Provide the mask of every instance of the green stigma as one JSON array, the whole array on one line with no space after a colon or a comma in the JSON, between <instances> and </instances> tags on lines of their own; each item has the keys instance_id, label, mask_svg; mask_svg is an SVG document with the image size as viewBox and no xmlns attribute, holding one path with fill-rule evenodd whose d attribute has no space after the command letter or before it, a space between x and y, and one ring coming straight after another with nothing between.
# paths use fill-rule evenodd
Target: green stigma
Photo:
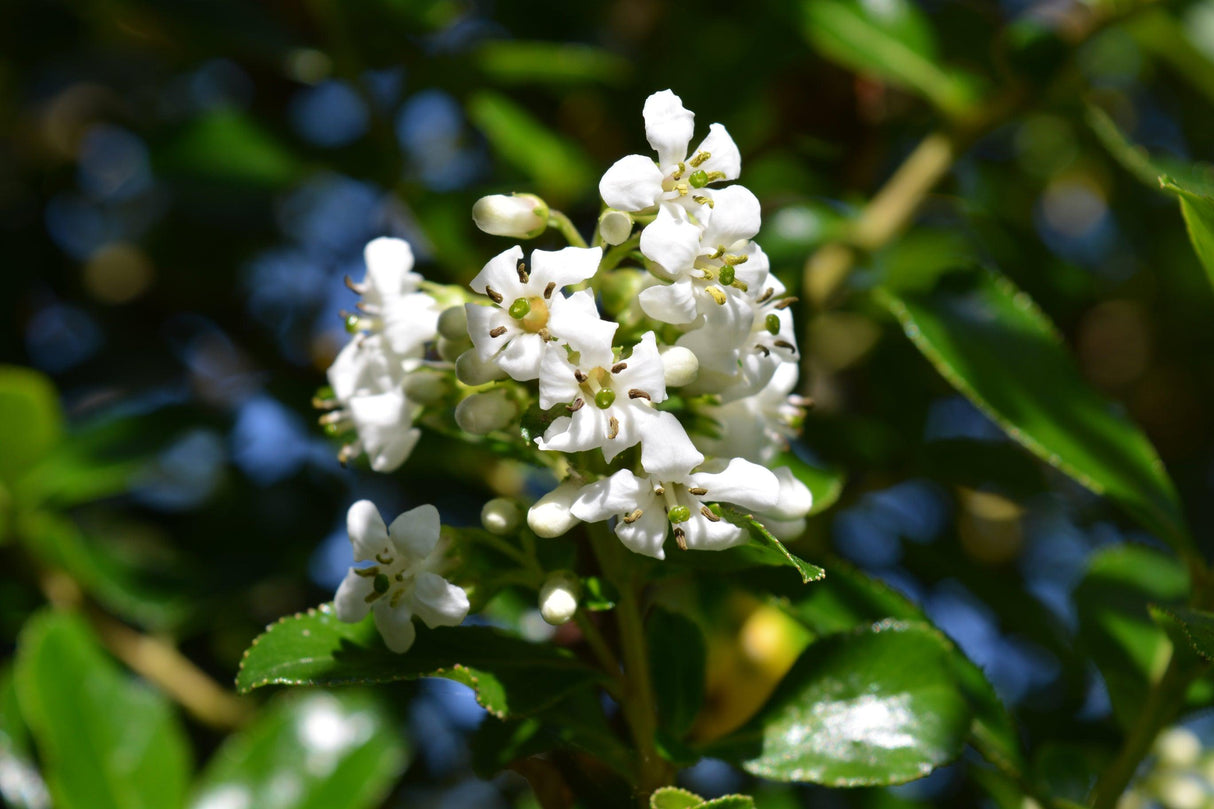
<instances>
[{"instance_id":1,"label":"green stigma","mask_svg":"<svg viewBox=\"0 0 1214 809\"><path fill-rule=\"evenodd\" d=\"M736 275L735 270L732 266L726 265L720 270L719 279L722 285L729 286L733 284Z\"/></svg>"},{"instance_id":2,"label":"green stigma","mask_svg":"<svg viewBox=\"0 0 1214 809\"><path fill-rule=\"evenodd\" d=\"M345 319L345 328L348 333L353 334L357 333L359 331L360 317L356 314L350 314Z\"/></svg>"},{"instance_id":3,"label":"green stigma","mask_svg":"<svg viewBox=\"0 0 1214 809\"><path fill-rule=\"evenodd\" d=\"M680 505L672 508L668 511L668 519L672 524L676 524L688 521L691 516L690 509L686 506Z\"/></svg>"},{"instance_id":4,"label":"green stigma","mask_svg":"<svg viewBox=\"0 0 1214 809\"><path fill-rule=\"evenodd\" d=\"M689 175L688 180L691 186L697 188L702 188L708 184L709 180L708 173L701 169L693 172Z\"/></svg>"},{"instance_id":5,"label":"green stigma","mask_svg":"<svg viewBox=\"0 0 1214 809\"><path fill-rule=\"evenodd\" d=\"M373 589L376 593L383 594L387 592L390 586L390 581L387 575L380 573L375 576L373 580Z\"/></svg>"},{"instance_id":6,"label":"green stigma","mask_svg":"<svg viewBox=\"0 0 1214 809\"><path fill-rule=\"evenodd\" d=\"M524 298L519 298L514 301L508 309L508 314L515 319L521 319L528 315L531 310L531 306L528 300Z\"/></svg>"},{"instance_id":7,"label":"green stigma","mask_svg":"<svg viewBox=\"0 0 1214 809\"><path fill-rule=\"evenodd\" d=\"M768 332L773 335L778 335L780 331L781 325L778 316L774 313L769 313L765 319L765 327Z\"/></svg>"},{"instance_id":8,"label":"green stigma","mask_svg":"<svg viewBox=\"0 0 1214 809\"><path fill-rule=\"evenodd\" d=\"M615 400L615 395L613 390L606 388L600 390L595 394L594 399L595 405L600 409L607 409L612 406Z\"/></svg>"}]
</instances>

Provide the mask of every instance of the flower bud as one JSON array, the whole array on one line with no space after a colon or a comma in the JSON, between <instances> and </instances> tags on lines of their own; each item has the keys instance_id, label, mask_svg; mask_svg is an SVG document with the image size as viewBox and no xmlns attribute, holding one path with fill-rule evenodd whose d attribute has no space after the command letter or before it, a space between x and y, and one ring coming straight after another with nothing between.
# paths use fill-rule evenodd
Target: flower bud
<instances>
[{"instance_id":1,"label":"flower bud","mask_svg":"<svg viewBox=\"0 0 1214 809\"><path fill-rule=\"evenodd\" d=\"M464 399L457 405L454 415L457 425L465 432L476 435L483 435L506 428L518 416L518 409L514 402L510 400L505 390L500 388L486 392L473 394Z\"/></svg>"},{"instance_id":2,"label":"flower bud","mask_svg":"<svg viewBox=\"0 0 1214 809\"><path fill-rule=\"evenodd\" d=\"M1206 792L1204 783L1189 773L1173 773L1162 773L1156 783L1155 793L1160 802L1171 809L1202 809L1206 804Z\"/></svg>"},{"instance_id":3,"label":"flower bud","mask_svg":"<svg viewBox=\"0 0 1214 809\"><path fill-rule=\"evenodd\" d=\"M537 501L528 511L527 519L529 527L538 536L545 538L553 538L564 534L580 521L570 512L570 507L580 491L580 487L574 481L566 481Z\"/></svg>"},{"instance_id":4,"label":"flower bud","mask_svg":"<svg viewBox=\"0 0 1214 809\"><path fill-rule=\"evenodd\" d=\"M481 514L481 521L484 528L495 535L511 535L518 528L520 520L520 513L516 504L508 498L496 498L484 503Z\"/></svg>"},{"instance_id":5,"label":"flower bud","mask_svg":"<svg viewBox=\"0 0 1214 809\"><path fill-rule=\"evenodd\" d=\"M1160 734L1154 745L1154 752L1162 766L1177 768L1190 768L1196 764L1202 753L1202 745L1200 740L1194 732L1186 728L1180 727L1173 727Z\"/></svg>"},{"instance_id":6,"label":"flower bud","mask_svg":"<svg viewBox=\"0 0 1214 809\"><path fill-rule=\"evenodd\" d=\"M456 377L464 384L475 387L500 379L505 378L506 374L498 365L491 360L487 362L482 361L475 349L468 349L458 356L455 362Z\"/></svg>"},{"instance_id":7,"label":"flower bud","mask_svg":"<svg viewBox=\"0 0 1214 809\"><path fill-rule=\"evenodd\" d=\"M426 368L421 368L405 375L402 386L407 398L424 406L431 406L439 404L445 399L450 392L452 386L446 373Z\"/></svg>"},{"instance_id":8,"label":"flower bud","mask_svg":"<svg viewBox=\"0 0 1214 809\"><path fill-rule=\"evenodd\" d=\"M539 606L542 617L548 623L557 627L571 620L577 611L580 592L580 583L574 575L567 571L559 571L550 575L544 583L539 592Z\"/></svg>"},{"instance_id":9,"label":"flower bud","mask_svg":"<svg viewBox=\"0 0 1214 809\"><path fill-rule=\"evenodd\" d=\"M440 335L436 342L436 348L440 358L447 362L455 362L462 353L469 349L471 342L465 333L464 338L457 340L452 340Z\"/></svg>"},{"instance_id":10,"label":"flower bud","mask_svg":"<svg viewBox=\"0 0 1214 809\"><path fill-rule=\"evenodd\" d=\"M697 356L690 350L681 346L666 346L661 349L661 357L666 387L681 387L692 383L697 379L699 370L699 362Z\"/></svg>"},{"instance_id":11,"label":"flower bud","mask_svg":"<svg viewBox=\"0 0 1214 809\"><path fill-rule=\"evenodd\" d=\"M547 226L549 215L548 205L540 198L532 194L521 194L503 195L499 194L482 197L473 205L472 216L477 227L484 232L494 235L525 239L531 239L541 234Z\"/></svg>"},{"instance_id":12,"label":"flower bud","mask_svg":"<svg viewBox=\"0 0 1214 809\"><path fill-rule=\"evenodd\" d=\"M465 305L461 304L445 309L440 315L437 325L437 329L440 336L452 341L468 340L467 319Z\"/></svg>"},{"instance_id":13,"label":"flower bud","mask_svg":"<svg viewBox=\"0 0 1214 809\"><path fill-rule=\"evenodd\" d=\"M618 245L627 240L631 233L633 225L632 217L626 213L609 207L599 218L599 231L605 244Z\"/></svg>"}]
</instances>

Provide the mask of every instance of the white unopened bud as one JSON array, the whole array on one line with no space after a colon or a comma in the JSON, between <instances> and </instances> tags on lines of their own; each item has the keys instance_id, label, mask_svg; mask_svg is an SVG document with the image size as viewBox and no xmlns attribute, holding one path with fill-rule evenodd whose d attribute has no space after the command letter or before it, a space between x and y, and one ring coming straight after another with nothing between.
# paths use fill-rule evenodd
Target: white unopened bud
<instances>
[{"instance_id":1,"label":"white unopened bud","mask_svg":"<svg viewBox=\"0 0 1214 809\"><path fill-rule=\"evenodd\" d=\"M699 360L693 351L681 346L667 346L660 349L666 387L681 387L689 384L697 380L699 369Z\"/></svg>"},{"instance_id":2,"label":"white unopened bud","mask_svg":"<svg viewBox=\"0 0 1214 809\"><path fill-rule=\"evenodd\" d=\"M1179 727L1173 727L1160 734L1154 745L1154 752L1162 766L1177 768L1191 768L1196 764L1202 753L1202 743L1196 734L1187 728Z\"/></svg>"},{"instance_id":3,"label":"white unopened bud","mask_svg":"<svg viewBox=\"0 0 1214 809\"><path fill-rule=\"evenodd\" d=\"M466 309L464 303L445 309L440 315L437 325L437 329L440 336L452 341L468 340Z\"/></svg>"},{"instance_id":4,"label":"white unopened bud","mask_svg":"<svg viewBox=\"0 0 1214 809\"><path fill-rule=\"evenodd\" d=\"M566 570L550 574L539 591L539 604L541 615L547 623L556 626L566 623L573 618L577 610L580 591L580 584L577 578Z\"/></svg>"},{"instance_id":5,"label":"white unopened bud","mask_svg":"<svg viewBox=\"0 0 1214 809\"><path fill-rule=\"evenodd\" d=\"M477 200L473 207L472 214L476 226L484 232L494 235L525 239L533 238L541 234L548 225L549 208L545 201L532 194L520 194L504 195L498 194L483 197Z\"/></svg>"},{"instance_id":6,"label":"white unopened bud","mask_svg":"<svg viewBox=\"0 0 1214 809\"><path fill-rule=\"evenodd\" d=\"M441 403L450 392L452 386L447 374L436 370L422 368L407 374L402 382L402 386L407 398L425 406L433 406Z\"/></svg>"},{"instance_id":7,"label":"white unopened bud","mask_svg":"<svg viewBox=\"0 0 1214 809\"><path fill-rule=\"evenodd\" d=\"M436 348L440 358L447 362L454 363L462 353L468 350L471 345L470 339L465 335L462 339L454 340L449 339L440 335L436 341Z\"/></svg>"},{"instance_id":8,"label":"white unopened bud","mask_svg":"<svg viewBox=\"0 0 1214 809\"><path fill-rule=\"evenodd\" d=\"M484 435L494 431L505 429L517 417L518 411L516 404L508 396L507 391L499 389L473 394L464 399L457 405L454 415L457 425L465 432L476 435Z\"/></svg>"},{"instance_id":9,"label":"white unopened bud","mask_svg":"<svg viewBox=\"0 0 1214 809\"><path fill-rule=\"evenodd\" d=\"M579 522L569 509L573 501L579 494L581 487L573 481L566 481L540 499L528 510L527 521L530 528L538 536L545 538L553 538L564 534Z\"/></svg>"},{"instance_id":10,"label":"white unopened bud","mask_svg":"<svg viewBox=\"0 0 1214 809\"><path fill-rule=\"evenodd\" d=\"M1170 809L1202 809L1206 804L1206 791L1204 783L1194 776L1188 773L1166 773L1159 776L1155 791L1157 797L1162 804Z\"/></svg>"},{"instance_id":11,"label":"white unopened bud","mask_svg":"<svg viewBox=\"0 0 1214 809\"><path fill-rule=\"evenodd\" d=\"M599 218L599 231L605 244L618 245L627 240L631 233L633 225L632 217L627 213L619 210L608 208Z\"/></svg>"},{"instance_id":12,"label":"white unopened bud","mask_svg":"<svg viewBox=\"0 0 1214 809\"><path fill-rule=\"evenodd\" d=\"M507 498L496 498L484 503L481 514L481 521L484 528L491 533L498 535L510 535L518 528L520 521L520 510L514 502Z\"/></svg>"},{"instance_id":13,"label":"white unopened bud","mask_svg":"<svg viewBox=\"0 0 1214 809\"><path fill-rule=\"evenodd\" d=\"M482 361L475 349L469 349L459 355L455 362L456 377L464 384L474 387L505 378L506 374L494 361Z\"/></svg>"}]
</instances>

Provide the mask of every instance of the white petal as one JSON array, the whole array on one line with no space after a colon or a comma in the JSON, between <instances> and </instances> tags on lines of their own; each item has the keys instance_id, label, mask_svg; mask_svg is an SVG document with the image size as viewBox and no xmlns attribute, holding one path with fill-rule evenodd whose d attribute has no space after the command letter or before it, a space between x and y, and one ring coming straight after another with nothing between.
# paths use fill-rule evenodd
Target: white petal
<instances>
[{"instance_id":1,"label":"white petal","mask_svg":"<svg viewBox=\"0 0 1214 809\"><path fill-rule=\"evenodd\" d=\"M604 445L608 423L608 416L590 401L570 416L556 418L541 438L537 439L537 444L541 450L569 452L590 450Z\"/></svg>"},{"instance_id":2,"label":"white petal","mask_svg":"<svg viewBox=\"0 0 1214 809\"><path fill-rule=\"evenodd\" d=\"M636 553L658 559L665 559L663 546L668 530L668 522L664 511L659 506L646 509L639 519L630 524L618 521L614 531L624 545Z\"/></svg>"},{"instance_id":3,"label":"white petal","mask_svg":"<svg viewBox=\"0 0 1214 809\"><path fill-rule=\"evenodd\" d=\"M415 561L424 559L430 555L437 545L441 528L440 516L436 507L430 504L424 504L403 513L394 519L388 530L393 546L397 553Z\"/></svg>"},{"instance_id":4,"label":"white petal","mask_svg":"<svg viewBox=\"0 0 1214 809\"><path fill-rule=\"evenodd\" d=\"M608 477L590 484L581 489L571 506L572 513L580 519L587 522L598 522L613 516L630 512L638 507L638 503L646 493L652 496L652 488L647 479L638 477L629 470L623 469Z\"/></svg>"},{"instance_id":5,"label":"white petal","mask_svg":"<svg viewBox=\"0 0 1214 809\"><path fill-rule=\"evenodd\" d=\"M651 402L658 403L666 400L665 373L654 333L650 331L643 335L626 360L626 367L614 376L613 387L617 388L617 395L623 395L632 388L648 393Z\"/></svg>"},{"instance_id":6,"label":"white petal","mask_svg":"<svg viewBox=\"0 0 1214 809\"><path fill-rule=\"evenodd\" d=\"M396 653L404 653L413 645L416 635L416 631L412 621L412 612L403 602L393 609L386 598L382 598L372 607L376 625L388 649Z\"/></svg>"},{"instance_id":7,"label":"white petal","mask_svg":"<svg viewBox=\"0 0 1214 809\"><path fill-rule=\"evenodd\" d=\"M767 512L777 504L781 483L770 470L741 458L733 458L720 473L698 473L691 476L690 483L708 489L708 494L704 495L705 500L731 503L753 511Z\"/></svg>"},{"instance_id":8,"label":"white petal","mask_svg":"<svg viewBox=\"0 0 1214 809\"><path fill-rule=\"evenodd\" d=\"M530 507L527 516L528 525L537 536L545 538L553 538L564 534L578 523L578 518L572 513L571 506L580 491L579 485L572 480L566 480L544 496Z\"/></svg>"},{"instance_id":9,"label":"white petal","mask_svg":"<svg viewBox=\"0 0 1214 809\"><path fill-rule=\"evenodd\" d=\"M813 506L813 496L808 487L794 476L790 468L786 466L773 470L779 485L777 502L773 506L764 508L754 507L764 514L783 521L794 521L805 517Z\"/></svg>"},{"instance_id":10,"label":"white petal","mask_svg":"<svg viewBox=\"0 0 1214 809\"><path fill-rule=\"evenodd\" d=\"M478 293L486 294L486 287L492 287L496 293L502 294L507 305L518 296L521 286L517 271L517 263L524 258L522 248L516 245L502 252L490 260L470 283L470 287Z\"/></svg>"},{"instance_id":11,"label":"white petal","mask_svg":"<svg viewBox=\"0 0 1214 809\"><path fill-rule=\"evenodd\" d=\"M609 463L621 452L637 444L641 439L641 425L653 420L655 412L648 405L623 403L617 399L616 405L606 411L598 411L602 414L601 427L602 435L600 444L605 460ZM612 416L616 419L615 438L607 437L611 431L609 420Z\"/></svg>"},{"instance_id":12,"label":"white petal","mask_svg":"<svg viewBox=\"0 0 1214 809\"><path fill-rule=\"evenodd\" d=\"M795 520L783 521L762 514L760 521L767 529L772 534L782 541L789 542L800 538L806 532L807 522L804 518Z\"/></svg>"},{"instance_id":13,"label":"white petal","mask_svg":"<svg viewBox=\"0 0 1214 809\"><path fill-rule=\"evenodd\" d=\"M420 354L425 343L437 336L437 324L440 313L437 302L429 295L422 293L417 293L391 298L385 301L383 316L383 333L393 351L402 356Z\"/></svg>"},{"instance_id":14,"label":"white petal","mask_svg":"<svg viewBox=\"0 0 1214 809\"><path fill-rule=\"evenodd\" d=\"M671 167L677 162L685 159L690 141L694 131L694 114L684 108L680 98L668 89L651 94L646 100L643 110L647 140L659 155L659 162L663 168Z\"/></svg>"},{"instance_id":15,"label":"white petal","mask_svg":"<svg viewBox=\"0 0 1214 809\"><path fill-rule=\"evenodd\" d=\"M411 272L414 264L414 257L410 245L402 239L382 237L370 241L364 249L364 258L367 269L365 280L381 295L389 295L412 291L421 277Z\"/></svg>"},{"instance_id":16,"label":"white petal","mask_svg":"<svg viewBox=\"0 0 1214 809\"><path fill-rule=\"evenodd\" d=\"M758 232L761 224L761 206L756 196L742 185L734 185L723 189L715 190L712 195L714 206L711 210L703 238L706 252L711 252L718 247L730 248L736 241L753 238Z\"/></svg>"},{"instance_id":17,"label":"white petal","mask_svg":"<svg viewBox=\"0 0 1214 809\"><path fill-rule=\"evenodd\" d=\"M666 285L655 285L642 290L638 298L639 304L646 315L659 321L674 324L688 324L696 319L698 308L694 284L688 277Z\"/></svg>"},{"instance_id":18,"label":"white petal","mask_svg":"<svg viewBox=\"0 0 1214 809\"><path fill-rule=\"evenodd\" d=\"M735 266L735 277L747 284L752 297L756 297L767 288L772 286L771 281L775 280L774 276L770 275L770 262L764 251L754 241L748 241L743 249L732 251L738 254L747 256L748 260L741 264ZM772 296L783 296L783 284Z\"/></svg>"},{"instance_id":19,"label":"white petal","mask_svg":"<svg viewBox=\"0 0 1214 809\"><path fill-rule=\"evenodd\" d=\"M560 403L569 404L583 394L574 375L574 366L568 360L565 348L561 344L547 343L542 360L539 381L540 407L546 410Z\"/></svg>"},{"instance_id":20,"label":"white petal","mask_svg":"<svg viewBox=\"0 0 1214 809\"><path fill-rule=\"evenodd\" d=\"M398 431L374 443L363 441L371 468L375 471L381 473L390 473L399 468L408 458L420 439L420 429L410 428Z\"/></svg>"},{"instance_id":21,"label":"white petal","mask_svg":"<svg viewBox=\"0 0 1214 809\"><path fill-rule=\"evenodd\" d=\"M552 335L566 342L581 355L580 364L584 367L609 366L613 357L611 344L619 324L601 319L593 294L588 290L582 290L566 298L555 294L549 304L549 330Z\"/></svg>"},{"instance_id":22,"label":"white petal","mask_svg":"<svg viewBox=\"0 0 1214 809\"><path fill-rule=\"evenodd\" d=\"M415 444L418 437L409 435L412 419L417 409L406 398L400 389L371 396L357 396L349 401L347 409L367 454L377 471L390 471L401 465Z\"/></svg>"},{"instance_id":23,"label":"white petal","mask_svg":"<svg viewBox=\"0 0 1214 809\"><path fill-rule=\"evenodd\" d=\"M339 620L348 623L355 623L362 620L371 608L365 599L373 592L373 578L357 574L354 569L350 569L341 583L336 593L334 601L335 611Z\"/></svg>"},{"instance_id":24,"label":"white petal","mask_svg":"<svg viewBox=\"0 0 1214 809\"><path fill-rule=\"evenodd\" d=\"M360 500L351 505L347 513L347 531L353 546L355 561L373 561L375 555L385 549L388 544L388 529L376 506L370 500Z\"/></svg>"},{"instance_id":25,"label":"white petal","mask_svg":"<svg viewBox=\"0 0 1214 809\"><path fill-rule=\"evenodd\" d=\"M525 381L536 379L540 376L543 356L546 342L540 335L519 331L512 337L505 335L497 339L509 339L505 349L496 358L497 365L510 376L519 381Z\"/></svg>"},{"instance_id":26,"label":"white petal","mask_svg":"<svg viewBox=\"0 0 1214 809\"><path fill-rule=\"evenodd\" d=\"M520 331L517 321L510 317L507 312L495 306L484 306L469 302L465 307L469 336L477 352L477 356L484 362L489 360L503 348L511 333ZM505 326L507 333L491 338L490 333L493 329Z\"/></svg>"},{"instance_id":27,"label":"white petal","mask_svg":"<svg viewBox=\"0 0 1214 809\"><path fill-rule=\"evenodd\" d=\"M600 195L609 207L624 211L640 211L656 206L662 193L663 174L651 158L640 155L629 155L620 159L608 169L600 181L599 188Z\"/></svg>"},{"instance_id":28,"label":"white petal","mask_svg":"<svg viewBox=\"0 0 1214 809\"><path fill-rule=\"evenodd\" d=\"M414 612L430 628L459 625L467 615L469 608L469 602L466 592L461 588L448 582L440 576L432 572L424 572L417 575L410 598Z\"/></svg>"},{"instance_id":29,"label":"white petal","mask_svg":"<svg viewBox=\"0 0 1214 809\"><path fill-rule=\"evenodd\" d=\"M646 472L663 480L679 481L685 479L692 469L704 461L704 456L697 450L680 422L671 413L656 411L656 417L643 425L641 433L642 451L641 463Z\"/></svg>"},{"instance_id":30,"label":"white petal","mask_svg":"<svg viewBox=\"0 0 1214 809\"><path fill-rule=\"evenodd\" d=\"M723 519L713 522L697 512L693 512L691 519L682 524L687 548L695 550L721 550L747 543L748 535L746 530Z\"/></svg>"},{"instance_id":31,"label":"white petal","mask_svg":"<svg viewBox=\"0 0 1214 809\"><path fill-rule=\"evenodd\" d=\"M662 205L654 220L642 230L639 244L643 254L652 261L657 262L667 273L667 278L675 278L687 275L691 270L697 257L701 252L701 228L690 222L682 215L682 209L676 206Z\"/></svg>"},{"instance_id":32,"label":"white petal","mask_svg":"<svg viewBox=\"0 0 1214 809\"><path fill-rule=\"evenodd\" d=\"M559 288L579 283L594 276L602 257L602 247L582 248L570 246L556 251L533 250L531 256L530 276L529 285L541 292L550 283L556 283Z\"/></svg>"},{"instance_id":33,"label":"white petal","mask_svg":"<svg viewBox=\"0 0 1214 809\"><path fill-rule=\"evenodd\" d=\"M708 135L700 144L696 152L705 151L710 153L710 157L699 168L707 172L721 171L725 176L724 180L736 180L740 174L740 153L735 143L724 126L718 123L712 123Z\"/></svg>"},{"instance_id":34,"label":"white petal","mask_svg":"<svg viewBox=\"0 0 1214 809\"><path fill-rule=\"evenodd\" d=\"M393 355L382 337L375 335L355 336L341 351L327 372L328 380L338 400L346 402L356 395L382 393L399 385L403 372L399 359Z\"/></svg>"}]
</instances>

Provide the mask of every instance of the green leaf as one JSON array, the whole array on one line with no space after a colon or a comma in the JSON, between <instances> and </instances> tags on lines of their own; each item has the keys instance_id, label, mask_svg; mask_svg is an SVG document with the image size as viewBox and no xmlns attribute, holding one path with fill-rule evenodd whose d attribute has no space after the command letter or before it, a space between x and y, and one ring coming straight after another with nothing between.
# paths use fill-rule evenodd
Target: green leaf
<instances>
[{"instance_id":1,"label":"green leaf","mask_svg":"<svg viewBox=\"0 0 1214 809\"><path fill-rule=\"evenodd\" d=\"M56 806L62 809L173 809L184 805L190 767L190 749L179 721L164 696L129 677L102 653L84 621L72 614L44 612L29 620L20 638L15 677L21 712L30 725Z\"/></svg>"},{"instance_id":2,"label":"green leaf","mask_svg":"<svg viewBox=\"0 0 1214 809\"><path fill-rule=\"evenodd\" d=\"M57 394L51 381L41 373L27 368L0 365L0 448L0 483L10 484L49 454L60 441L63 431L63 418Z\"/></svg>"},{"instance_id":3,"label":"green leaf","mask_svg":"<svg viewBox=\"0 0 1214 809\"><path fill-rule=\"evenodd\" d=\"M568 692L596 684L602 676L568 653L555 647L530 643L490 628L473 626L419 630L414 646L405 654L395 654L384 647L371 617L352 625L338 620L330 603L304 613L286 617L269 627L245 653L236 682L241 693L270 684L326 686L393 682L429 676L441 677L464 683L475 690L480 704L499 718L533 713L552 704Z\"/></svg>"},{"instance_id":4,"label":"green leaf","mask_svg":"<svg viewBox=\"0 0 1214 809\"><path fill-rule=\"evenodd\" d=\"M837 502L843 491L846 480L846 476L841 470L817 467L802 460L790 451L781 455L773 462L772 467L788 466L794 477L807 486L813 495L813 501L808 516L821 513Z\"/></svg>"},{"instance_id":5,"label":"green leaf","mask_svg":"<svg viewBox=\"0 0 1214 809\"><path fill-rule=\"evenodd\" d=\"M1153 619L1167 630L1164 618L1170 618L1180 630L1180 639L1188 645L1199 657L1208 662L1214 661L1214 613L1180 606L1164 607L1152 604L1149 609Z\"/></svg>"},{"instance_id":6,"label":"green leaf","mask_svg":"<svg viewBox=\"0 0 1214 809\"><path fill-rule=\"evenodd\" d=\"M1084 381L1051 323L1025 294L1000 275L981 271L953 275L932 293L896 295L885 289L877 297L897 317L909 338L947 380L1001 426L1017 442L1096 493L1109 497L1162 539L1179 549L1192 546L1174 487L1153 447L1139 429Z\"/></svg>"},{"instance_id":7,"label":"green leaf","mask_svg":"<svg viewBox=\"0 0 1214 809\"><path fill-rule=\"evenodd\" d=\"M973 714L956 679L950 644L934 630L921 624L887 622L828 637L811 644L779 685L770 700L746 726L715 745L707 752L737 763L752 774L779 781L810 782L833 786L889 785L919 778L956 757L962 749Z\"/></svg>"},{"instance_id":8,"label":"green leaf","mask_svg":"<svg viewBox=\"0 0 1214 809\"><path fill-rule=\"evenodd\" d=\"M479 91L468 100L466 109L470 119L484 134L498 156L521 172L534 184L541 195L550 196L556 201L577 198L594 180L595 172L588 158L576 144L553 132L522 108L502 95L488 91Z\"/></svg>"},{"instance_id":9,"label":"green leaf","mask_svg":"<svg viewBox=\"0 0 1214 809\"><path fill-rule=\"evenodd\" d=\"M34 761L27 729L21 716L11 667L5 667L0 673L0 771L5 774L0 780L0 802L15 809L45 809L50 806L50 796L46 785Z\"/></svg>"},{"instance_id":10,"label":"green leaf","mask_svg":"<svg viewBox=\"0 0 1214 809\"><path fill-rule=\"evenodd\" d=\"M626 81L631 72L632 63L623 57L595 47L571 43L506 40L495 40L480 46L472 56L474 62L491 80L508 84L549 84L561 86L595 82L612 85L619 85Z\"/></svg>"},{"instance_id":11,"label":"green leaf","mask_svg":"<svg viewBox=\"0 0 1214 809\"><path fill-rule=\"evenodd\" d=\"M1141 546L1126 544L1103 549L1091 557L1086 575L1076 588L1073 596L1079 619L1078 640L1104 676L1115 717L1126 727L1137 717L1149 686L1167 663L1170 645L1165 633L1152 619L1148 611L1148 603L1173 604L1184 601L1188 592L1187 574L1182 564L1162 552Z\"/></svg>"},{"instance_id":12,"label":"green leaf","mask_svg":"<svg viewBox=\"0 0 1214 809\"><path fill-rule=\"evenodd\" d=\"M1181 210L1191 242L1210 280L1214 284L1214 198L1207 189L1190 182L1186 182L1167 176L1162 176L1159 183L1163 189L1175 195L1179 200Z\"/></svg>"},{"instance_id":13,"label":"green leaf","mask_svg":"<svg viewBox=\"0 0 1214 809\"><path fill-rule=\"evenodd\" d=\"M756 805L754 799L748 796L740 795L727 795L703 803L699 805L698 809L755 809Z\"/></svg>"},{"instance_id":14,"label":"green leaf","mask_svg":"<svg viewBox=\"0 0 1214 809\"><path fill-rule=\"evenodd\" d=\"M650 800L650 809L693 809L700 806L705 801L702 797L684 789L676 787L662 787L653 793Z\"/></svg>"},{"instance_id":15,"label":"green leaf","mask_svg":"<svg viewBox=\"0 0 1214 809\"><path fill-rule=\"evenodd\" d=\"M681 737L690 727L701 707L705 692L707 647L699 626L684 615L657 608L651 612L646 624L646 636L649 646L650 668L656 674L654 683L660 725L676 737Z\"/></svg>"},{"instance_id":16,"label":"green leaf","mask_svg":"<svg viewBox=\"0 0 1214 809\"><path fill-rule=\"evenodd\" d=\"M890 83L918 91L943 111L952 115L963 115L977 99L976 80L972 75L939 65L934 33L927 18L911 0L886 0L876 3L859 0L805 0L802 5L806 35L815 48L827 57L855 70L878 76Z\"/></svg>"},{"instance_id":17,"label":"green leaf","mask_svg":"<svg viewBox=\"0 0 1214 809\"><path fill-rule=\"evenodd\" d=\"M154 157L157 168L166 173L208 183L281 188L296 181L303 175L303 166L291 150L257 121L237 109L219 108L204 114L185 125Z\"/></svg>"},{"instance_id":18,"label":"green leaf","mask_svg":"<svg viewBox=\"0 0 1214 809\"><path fill-rule=\"evenodd\" d=\"M219 806L222 796L242 795L243 805L252 807L273 806L279 809L356 809L379 806L408 763L408 751L394 719L367 693L349 690L338 693L318 692L285 694L260 713L254 723L228 738L211 759L195 789L192 807ZM293 787L284 794L283 783Z\"/></svg>"},{"instance_id":19,"label":"green leaf","mask_svg":"<svg viewBox=\"0 0 1214 809\"><path fill-rule=\"evenodd\" d=\"M826 575L826 571L819 567L809 563L793 554L760 522L750 515L726 506L721 506L721 516L729 522L748 529L753 540L749 545L723 552L739 556L750 556L758 564L789 565L796 569L805 584L822 580Z\"/></svg>"}]
</instances>

